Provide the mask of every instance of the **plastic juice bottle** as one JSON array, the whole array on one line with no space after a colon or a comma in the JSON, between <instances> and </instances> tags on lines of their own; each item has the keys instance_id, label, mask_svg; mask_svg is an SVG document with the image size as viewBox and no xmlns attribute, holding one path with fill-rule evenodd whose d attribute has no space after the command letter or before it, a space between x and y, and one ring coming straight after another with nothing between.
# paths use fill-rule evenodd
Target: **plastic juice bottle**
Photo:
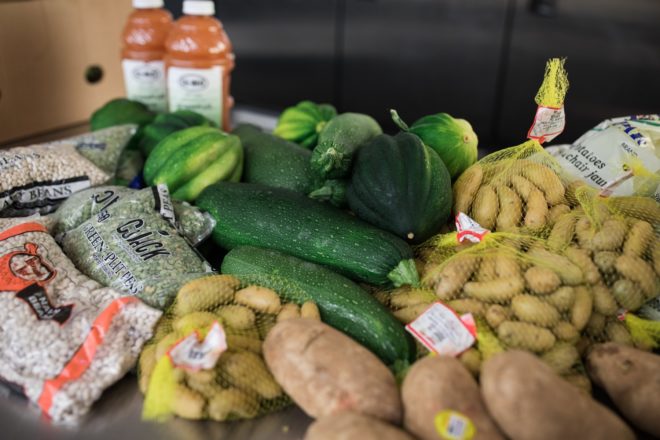
<instances>
[{"instance_id":1,"label":"plastic juice bottle","mask_svg":"<svg viewBox=\"0 0 660 440\"><path fill-rule=\"evenodd\" d=\"M174 111L182 109L191 110L203 115L227 131L230 127L229 113L234 101L230 94L230 74L234 67L234 56L232 46L221 22L214 18L215 8L213 1L195 0L183 0L183 16L177 20L166 42L167 52L165 58L167 73L169 104L169 110Z\"/></svg>"},{"instance_id":2,"label":"plastic juice bottle","mask_svg":"<svg viewBox=\"0 0 660 440\"><path fill-rule=\"evenodd\" d=\"M129 17L123 31L122 39L123 43L122 62L127 98L142 102L154 111L163 112L167 111L167 87L164 64L165 48L165 41L172 27L172 14L163 8L163 0L133 0L134 10Z\"/></svg>"}]
</instances>

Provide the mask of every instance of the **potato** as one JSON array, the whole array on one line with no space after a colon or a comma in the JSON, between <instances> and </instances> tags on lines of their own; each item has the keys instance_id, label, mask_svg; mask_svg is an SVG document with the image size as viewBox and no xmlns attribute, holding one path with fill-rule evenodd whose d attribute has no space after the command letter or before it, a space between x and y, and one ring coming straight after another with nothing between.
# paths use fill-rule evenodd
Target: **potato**
<instances>
[{"instance_id":1,"label":"potato","mask_svg":"<svg viewBox=\"0 0 660 440\"><path fill-rule=\"evenodd\" d=\"M374 293L373 294L374 298L380 303L384 305L389 306L390 302L390 297L391 299L389 292L382 290L383 291L378 291ZM419 271L420 275L423 273Z\"/></svg>"},{"instance_id":2,"label":"potato","mask_svg":"<svg viewBox=\"0 0 660 440\"><path fill-rule=\"evenodd\" d=\"M499 213L496 220L496 226L498 231L510 231L515 230L520 223L522 215L522 201L516 192L507 186L499 185L496 187L499 203Z\"/></svg>"},{"instance_id":3,"label":"potato","mask_svg":"<svg viewBox=\"0 0 660 440\"><path fill-rule=\"evenodd\" d=\"M646 261L639 257L624 254L619 256L615 262L615 266L618 273L632 281L638 284L647 299L651 299L658 295L660 288L653 269Z\"/></svg>"},{"instance_id":4,"label":"potato","mask_svg":"<svg viewBox=\"0 0 660 440\"><path fill-rule=\"evenodd\" d=\"M566 257L549 251L538 246L531 249L527 252L527 256L534 261L546 267L552 268L559 276L564 284L572 286L579 285L584 282L584 276L580 268L573 263Z\"/></svg>"},{"instance_id":5,"label":"potato","mask_svg":"<svg viewBox=\"0 0 660 440\"><path fill-rule=\"evenodd\" d=\"M554 326L552 330L553 333L559 340L574 343L578 341L580 335L576 328L570 323L565 321L561 321Z\"/></svg>"},{"instance_id":6,"label":"potato","mask_svg":"<svg viewBox=\"0 0 660 440\"><path fill-rule=\"evenodd\" d=\"M193 312L180 317L173 321L172 326L174 330L185 336L197 330L201 330L210 326L215 322L219 322L221 321L218 316L210 312Z\"/></svg>"},{"instance_id":7,"label":"potato","mask_svg":"<svg viewBox=\"0 0 660 440\"><path fill-rule=\"evenodd\" d=\"M230 416L234 415L241 418L246 418L250 419L256 417L259 411L259 403L256 396L245 392L236 388L229 388L227 389L222 389L210 398L208 402L208 415L212 420L221 421L227 420Z\"/></svg>"},{"instance_id":8,"label":"potato","mask_svg":"<svg viewBox=\"0 0 660 440\"><path fill-rule=\"evenodd\" d=\"M158 342L156 346L155 354L156 358L156 362L169 351L170 348L182 338L182 335L175 331L170 333Z\"/></svg>"},{"instance_id":9,"label":"potato","mask_svg":"<svg viewBox=\"0 0 660 440\"><path fill-rule=\"evenodd\" d=\"M421 440L435 440L440 438L436 430L435 419L439 412L449 410L458 412L471 421L477 434L476 438L493 439L504 439L483 404L478 386L475 380L457 359L447 356L435 356L425 358L415 363L410 369L403 383L401 392L404 408L404 428Z\"/></svg>"},{"instance_id":10,"label":"potato","mask_svg":"<svg viewBox=\"0 0 660 440\"><path fill-rule=\"evenodd\" d=\"M509 309L504 307L500 305L495 304L488 307L486 311L486 321L491 327L495 329L503 322L510 319L511 313Z\"/></svg>"},{"instance_id":11,"label":"potato","mask_svg":"<svg viewBox=\"0 0 660 440\"><path fill-rule=\"evenodd\" d=\"M560 319L560 315L557 309L551 305L532 295L518 295L511 300L511 311L519 320L544 327L552 327L558 323Z\"/></svg>"},{"instance_id":12,"label":"potato","mask_svg":"<svg viewBox=\"0 0 660 440\"><path fill-rule=\"evenodd\" d=\"M463 255L459 254L448 261L440 271L433 269L428 272L424 278L424 284L433 286L436 296L443 301L454 299L460 291L463 286L472 275L479 265L479 257L471 254Z\"/></svg>"},{"instance_id":13,"label":"potato","mask_svg":"<svg viewBox=\"0 0 660 440\"><path fill-rule=\"evenodd\" d=\"M224 305L215 309L215 313L222 319L223 324L224 324L235 329L245 329L254 327L256 319L255 313L249 308L238 305Z\"/></svg>"},{"instance_id":14,"label":"potato","mask_svg":"<svg viewBox=\"0 0 660 440\"><path fill-rule=\"evenodd\" d=\"M599 252L595 252L593 258L595 264L602 273L606 274L610 274L615 272L615 262L619 255L617 252L609 251L603 251Z\"/></svg>"},{"instance_id":15,"label":"potato","mask_svg":"<svg viewBox=\"0 0 660 440\"><path fill-rule=\"evenodd\" d=\"M617 343L624 345L632 346L633 344L632 338L628 330L625 325L617 321L612 321L607 324L605 329L606 335L609 341Z\"/></svg>"},{"instance_id":16,"label":"potato","mask_svg":"<svg viewBox=\"0 0 660 440\"><path fill-rule=\"evenodd\" d=\"M251 390L255 392L265 399L272 399L282 395L282 390L279 384L276 382L259 355L249 351L239 351L237 352L227 352L222 354L216 366L219 375L227 380L236 387Z\"/></svg>"},{"instance_id":17,"label":"potato","mask_svg":"<svg viewBox=\"0 0 660 440\"><path fill-rule=\"evenodd\" d=\"M467 214L470 210L473 201L481 185L483 178L483 170L481 166L475 163L460 175L453 187L454 212L457 213L462 212Z\"/></svg>"},{"instance_id":18,"label":"potato","mask_svg":"<svg viewBox=\"0 0 660 440\"><path fill-rule=\"evenodd\" d=\"M595 311L603 315L608 316L616 315L619 307L609 288L603 284L599 284L591 287L594 299L593 303L593 307Z\"/></svg>"},{"instance_id":19,"label":"potato","mask_svg":"<svg viewBox=\"0 0 660 440\"><path fill-rule=\"evenodd\" d=\"M558 205L564 201L565 189L558 175L551 169L545 165L529 161L526 161L521 170L523 176L541 190L550 205Z\"/></svg>"},{"instance_id":20,"label":"potato","mask_svg":"<svg viewBox=\"0 0 660 440\"><path fill-rule=\"evenodd\" d=\"M496 257L483 257L476 276L476 281L491 281L498 277L496 270Z\"/></svg>"},{"instance_id":21,"label":"potato","mask_svg":"<svg viewBox=\"0 0 660 440\"><path fill-rule=\"evenodd\" d=\"M498 255L490 258L495 258L495 270L497 275L501 278L520 277L521 273L520 266L517 260L513 256L504 254L506 255Z\"/></svg>"},{"instance_id":22,"label":"potato","mask_svg":"<svg viewBox=\"0 0 660 440\"><path fill-rule=\"evenodd\" d=\"M551 294L543 297L543 300L554 306L558 310L561 312L566 312L571 309L574 303L575 299L575 292L573 287L565 286L561 287Z\"/></svg>"},{"instance_id":23,"label":"potato","mask_svg":"<svg viewBox=\"0 0 660 440\"><path fill-rule=\"evenodd\" d=\"M310 425L305 435L304 440L350 440L354 439L365 440L415 440L409 434L398 428L372 417L354 412L347 411L332 415L326 416L317 420Z\"/></svg>"},{"instance_id":24,"label":"potato","mask_svg":"<svg viewBox=\"0 0 660 440\"><path fill-rule=\"evenodd\" d=\"M523 322L505 321L497 328L497 334L500 340L509 347L524 349L539 353L549 349L555 344L556 339L552 332L547 329Z\"/></svg>"},{"instance_id":25,"label":"potato","mask_svg":"<svg viewBox=\"0 0 660 440\"><path fill-rule=\"evenodd\" d=\"M629 231L626 237L623 249L623 254L640 257L643 256L649 244L653 242L654 236L653 226L645 221L639 220L634 222Z\"/></svg>"},{"instance_id":26,"label":"potato","mask_svg":"<svg viewBox=\"0 0 660 440\"><path fill-rule=\"evenodd\" d=\"M530 229L535 230L541 229L547 224L548 210L547 202L542 192L537 189L533 189L530 193L527 201L524 225Z\"/></svg>"},{"instance_id":27,"label":"potato","mask_svg":"<svg viewBox=\"0 0 660 440\"><path fill-rule=\"evenodd\" d=\"M481 366L481 353L475 348L470 348L459 355L458 358L465 368L476 378L479 374Z\"/></svg>"},{"instance_id":28,"label":"potato","mask_svg":"<svg viewBox=\"0 0 660 440\"><path fill-rule=\"evenodd\" d=\"M319 321L301 318L278 322L268 335L264 344L264 357L273 375L289 396L309 415L316 418L337 413L341 411L355 411L397 424L401 421L402 406L395 378L388 368L371 352L342 333Z\"/></svg>"},{"instance_id":29,"label":"potato","mask_svg":"<svg viewBox=\"0 0 660 440\"><path fill-rule=\"evenodd\" d=\"M654 240L654 244L652 246L652 257L653 261L654 269L657 275L660 276L660 241L656 240Z\"/></svg>"},{"instance_id":30,"label":"potato","mask_svg":"<svg viewBox=\"0 0 660 440\"><path fill-rule=\"evenodd\" d=\"M616 406L627 419L635 426L655 436L660 438L660 417L658 417L658 408L660 408L660 356L610 342L595 345L587 357L586 363L588 374L594 382L605 390Z\"/></svg>"},{"instance_id":31,"label":"potato","mask_svg":"<svg viewBox=\"0 0 660 440\"><path fill-rule=\"evenodd\" d=\"M579 205L579 201L577 200L576 191L581 187L585 186L587 184L581 180L576 180L571 182L567 185L565 193L565 197L571 206L575 206Z\"/></svg>"},{"instance_id":32,"label":"potato","mask_svg":"<svg viewBox=\"0 0 660 440\"><path fill-rule=\"evenodd\" d=\"M568 205L562 203L554 206L549 210L548 217L548 223L551 225L555 224L559 218L569 213L571 209Z\"/></svg>"},{"instance_id":33,"label":"potato","mask_svg":"<svg viewBox=\"0 0 660 440\"><path fill-rule=\"evenodd\" d=\"M457 313L460 315L468 313L471 313L476 316L484 316L486 311L485 304L479 300L467 299L460 299L454 300L447 302L447 305Z\"/></svg>"},{"instance_id":34,"label":"potato","mask_svg":"<svg viewBox=\"0 0 660 440\"><path fill-rule=\"evenodd\" d=\"M528 180L522 176L516 175L510 176L510 181L512 185L516 191L526 203L529 198L530 194L534 189L538 190L538 188Z\"/></svg>"},{"instance_id":35,"label":"potato","mask_svg":"<svg viewBox=\"0 0 660 440\"><path fill-rule=\"evenodd\" d=\"M392 312L395 317L402 323L407 324L413 321L427 309L430 307L430 304L416 304L418 305L406 307Z\"/></svg>"},{"instance_id":36,"label":"potato","mask_svg":"<svg viewBox=\"0 0 660 440\"><path fill-rule=\"evenodd\" d=\"M297 304L293 303L287 303L282 306L276 318L277 322L279 322L287 319L296 318L300 317L300 308Z\"/></svg>"},{"instance_id":37,"label":"potato","mask_svg":"<svg viewBox=\"0 0 660 440\"><path fill-rule=\"evenodd\" d=\"M184 385L178 384L175 389L173 399L171 403L171 409L174 414L180 417L193 420L198 420L203 418L204 414L204 410L206 403L206 399L201 394L194 391Z\"/></svg>"},{"instance_id":38,"label":"potato","mask_svg":"<svg viewBox=\"0 0 660 440\"><path fill-rule=\"evenodd\" d=\"M574 234L577 217L569 213L568 214L564 214L557 218L551 231L548 240L548 248L555 250L559 250L571 243ZM557 205L561 207L565 205Z\"/></svg>"},{"instance_id":39,"label":"potato","mask_svg":"<svg viewBox=\"0 0 660 440\"><path fill-rule=\"evenodd\" d=\"M498 425L508 437L518 440L549 440L566 439L595 440L611 439L622 440L634 440L635 436L625 423L606 407L598 403L559 376L541 360L529 353L513 350L494 356L484 364L480 378L483 397L488 409Z\"/></svg>"},{"instance_id":40,"label":"potato","mask_svg":"<svg viewBox=\"0 0 660 440\"><path fill-rule=\"evenodd\" d=\"M575 236L577 239L580 248L592 250L592 241L596 231L593 229L590 219L586 216L580 216L576 222L575 231Z\"/></svg>"},{"instance_id":41,"label":"potato","mask_svg":"<svg viewBox=\"0 0 660 440\"><path fill-rule=\"evenodd\" d=\"M401 288L396 289L390 296L390 305L394 308L400 308L422 304L429 304L437 300L437 298L431 290L421 289L416 289L408 287L404 290Z\"/></svg>"},{"instance_id":42,"label":"potato","mask_svg":"<svg viewBox=\"0 0 660 440\"><path fill-rule=\"evenodd\" d=\"M583 273L586 281L590 284L595 284L601 281L601 277L598 268L594 263L590 256L589 252L585 250L571 246L564 251L567 258L578 267Z\"/></svg>"},{"instance_id":43,"label":"potato","mask_svg":"<svg viewBox=\"0 0 660 440\"><path fill-rule=\"evenodd\" d=\"M235 301L240 304L245 305L259 312L270 314L277 314L281 308L281 302L277 293L270 289L261 286L251 285L236 292L235 297Z\"/></svg>"},{"instance_id":44,"label":"potato","mask_svg":"<svg viewBox=\"0 0 660 440\"><path fill-rule=\"evenodd\" d=\"M596 232L591 240L591 250L596 251L613 251L619 249L622 245L628 229L624 221L617 219L610 219L605 221L600 229Z\"/></svg>"},{"instance_id":45,"label":"potato","mask_svg":"<svg viewBox=\"0 0 660 440\"><path fill-rule=\"evenodd\" d=\"M524 276L526 281L527 287L533 292L537 294L542 294L542 295L550 293L556 290L560 286L561 281L558 275L552 270L545 267L537 266L532 266L526 271Z\"/></svg>"},{"instance_id":46,"label":"potato","mask_svg":"<svg viewBox=\"0 0 660 440\"><path fill-rule=\"evenodd\" d=\"M641 307L646 300L644 295L641 290L636 284L629 280L624 278L616 281L612 286L611 292L619 305L623 308L630 311L635 311Z\"/></svg>"},{"instance_id":47,"label":"potato","mask_svg":"<svg viewBox=\"0 0 660 440\"><path fill-rule=\"evenodd\" d=\"M597 312L593 312L590 317L585 328L587 334L592 337L595 338L599 337L605 329L606 322L607 320L605 316Z\"/></svg>"},{"instance_id":48,"label":"potato","mask_svg":"<svg viewBox=\"0 0 660 440\"><path fill-rule=\"evenodd\" d=\"M589 396L591 396L592 391L592 387L590 379L584 374L580 373L575 373L562 376L565 381L578 388L582 392Z\"/></svg>"},{"instance_id":49,"label":"potato","mask_svg":"<svg viewBox=\"0 0 660 440\"><path fill-rule=\"evenodd\" d=\"M201 394L207 399L211 397L223 388L215 381L216 375L215 370L201 370L196 372L186 371L185 376L185 382L190 389Z\"/></svg>"},{"instance_id":50,"label":"potato","mask_svg":"<svg viewBox=\"0 0 660 440\"><path fill-rule=\"evenodd\" d=\"M484 228L491 230L494 228L498 214L498 209L499 203L496 191L492 185L487 184L480 187L475 197L471 212L471 217Z\"/></svg>"},{"instance_id":51,"label":"potato","mask_svg":"<svg viewBox=\"0 0 660 440\"><path fill-rule=\"evenodd\" d=\"M258 354L262 353L262 342L260 339L250 336L235 334L226 334L227 345L230 349L235 350L247 350Z\"/></svg>"},{"instance_id":52,"label":"potato","mask_svg":"<svg viewBox=\"0 0 660 440\"><path fill-rule=\"evenodd\" d=\"M588 287L582 286L578 286L574 288L575 296L575 300L571 308L570 313L571 322L578 331L582 331L588 322L592 312L593 306L593 296L591 291Z\"/></svg>"},{"instance_id":53,"label":"potato","mask_svg":"<svg viewBox=\"0 0 660 440\"><path fill-rule=\"evenodd\" d=\"M211 310L222 304L230 303L233 299L235 290L240 286L240 280L230 275L210 275L190 281L183 286L177 294L173 309L174 314L179 316L188 314L197 311L204 311Z\"/></svg>"},{"instance_id":54,"label":"potato","mask_svg":"<svg viewBox=\"0 0 660 440\"><path fill-rule=\"evenodd\" d=\"M308 318L312 319L321 320L320 312L315 302L311 301L306 301L308 302L303 303L300 310L300 314L302 318Z\"/></svg>"},{"instance_id":55,"label":"potato","mask_svg":"<svg viewBox=\"0 0 660 440\"><path fill-rule=\"evenodd\" d=\"M507 278L500 278L492 281L478 282L480 281L467 282L463 287L464 292L467 296L480 301L501 303L506 302L515 296L521 293L524 289L524 282L522 278L518 277L511 277Z\"/></svg>"},{"instance_id":56,"label":"potato","mask_svg":"<svg viewBox=\"0 0 660 440\"><path fill-rule=\"evenodd\" d=\"M556 345L542 355L541 359L549 365L556 373L561 375L569 372L573 366L579 361L580 357L578 352L574 345L567 343L557 343Z\"/></svg>"}]
</instances>

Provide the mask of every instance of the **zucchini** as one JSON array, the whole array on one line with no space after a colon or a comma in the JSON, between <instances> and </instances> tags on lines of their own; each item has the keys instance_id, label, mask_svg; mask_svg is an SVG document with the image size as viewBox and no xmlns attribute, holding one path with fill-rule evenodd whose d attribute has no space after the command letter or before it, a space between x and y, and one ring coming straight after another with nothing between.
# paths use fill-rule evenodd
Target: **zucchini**
<instances>
[{"instance_id":1,"label":"zucchini","mask_svg":"<svg viewBox=\"0 0 660 440\"><path fill-rule=\"evenodd\" d=\"M359 147L383 132L377 121L367 115L358 113L343 113L329 121L319 135L318 144L313 151L311 162L313 172L321 179L337 179L347 177L350 172L353 157Z\"/></svg>"},{"instance_id":2,"label":"zucchini","mask_svg":"<svg viewBox=\"0 0 660 440\"><path fill-rule=\"evenodd\" d=\"M244 149L244 158L243 181L250 183L257 183L269 186L285 188L306 194L314 189L314 178L310 166L311 151L283 139L264 132L256 126L248 124L242 124L234 130L233 134L239 137Z\"/></svg>"},{"instance_id":3,"label":"zucchini","mask_svg":"<svg viewBox=\"0 0 660 440\"><path fill-rule=\"evenodd\" d=\"M221 269L221 273L233 275L246 282L253 282L275 290L288 301L301 305L308 301L313 301L319 308L322 321L340 330L370 350L388 365L394 365L396 361L413 362L415 358L415 345L403 327L383 305L352 281L321 266L272 250L246 246L233 249L224 258Z\"/></svg>"},{"instance_id":4,"label":"zucchini","mask_svg":"<svg viewBox=\"0 0 660 440\"><path fill-rule=\"evenodd\" d=\"M327 265L339 272L357 280L380 285L392 282L397 286L405 284L420 284L410 246L399 238L387 232L374 227L341 210L310 199L304 195L285 189L245 183L218 182L203 191L196 203L199 208L210 213L217 222L212 236L217 245L230 250L239 246L252 245L278 250L315 263Z\"/></svg>"},{"instance_id":5,"label":"zucchini","mask_svg":"<svg viewBox=\"0 0 660 440\"><path fill-rule=\"evenodd\" d=\"M324 181L320 187L315 189L308 194L310 198L318 201L327 202L336 207L341 208L345 207L347 203L346 196L348 184L348 181L343 179L331 179Z\"/></svg>"}]
</instances>

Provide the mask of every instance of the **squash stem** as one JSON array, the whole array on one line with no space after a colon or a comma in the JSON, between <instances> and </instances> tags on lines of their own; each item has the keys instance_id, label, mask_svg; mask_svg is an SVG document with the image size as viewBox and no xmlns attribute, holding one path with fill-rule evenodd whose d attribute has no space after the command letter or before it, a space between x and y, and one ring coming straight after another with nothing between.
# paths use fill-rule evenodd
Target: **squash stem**
<instances>
[{"instance_id":1,"label":"squash stem","mask_svg":"<svg viewBox=\"0 0 660 440\"><path fill-rule=\"evenodd\" d=\"M420 282L419 277L415 263L413 259L409 259L405 260L402 260L387 276L393 283L395 287L399 287L403 285L411 285L414 287L420 287Z\"/></svg>"},{"instance_id":2,"label":"squash stem","mask_svg":"<svg viewBox=\"0 0 660 440\"><path fill-rule=\"evenodd\" d=\"M392 109L390 109L390 114L393 121L402 131L409 131L409 127L401 118L396 110Z\"/></svg>"}]
</instances>

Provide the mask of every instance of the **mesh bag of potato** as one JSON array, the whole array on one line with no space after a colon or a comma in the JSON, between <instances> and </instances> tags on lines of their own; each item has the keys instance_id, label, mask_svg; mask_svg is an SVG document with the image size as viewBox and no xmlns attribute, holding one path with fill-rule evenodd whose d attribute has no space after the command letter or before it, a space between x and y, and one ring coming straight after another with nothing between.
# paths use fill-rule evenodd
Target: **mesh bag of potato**
<instances>
[{"instance_id":1,"label":"mesh bag of potato","mask_svg":"<svg viewBox=\"0 0 660 440\"><path fill-rule=\"evenodd\" d=\"M262 356L262 344L269 330L280 320L300 316L320 319L319 310L313 302L301 304L284 303L275 291L252 283L243 282L229 275L212 275L190 281L180 289L172 306L158 324L155 335L142 352L138 368L140 389L146 395L143 413L144 419L163 420L173 415L189 419L210 419L218 421L253 418L282 408L290 404L290 400L284 393L267 368Z\"/></svg>"}]
</instances>

